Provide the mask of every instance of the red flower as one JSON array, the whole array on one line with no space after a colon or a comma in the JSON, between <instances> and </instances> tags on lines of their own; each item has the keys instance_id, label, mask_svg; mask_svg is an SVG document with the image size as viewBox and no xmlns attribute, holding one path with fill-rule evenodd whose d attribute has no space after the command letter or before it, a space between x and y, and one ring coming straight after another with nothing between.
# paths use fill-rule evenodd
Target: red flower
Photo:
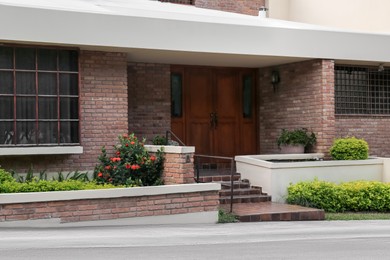
<instances>
[{"instance_id":1,"label":"red flower","mask_svg":"<svg viewBox=\"0 0 390 260\"><path fill-rule=\"evenodd\" d=\"M128 134L123 134L122 137L124 138L128 138Z\"/></svg>"},{"instance_id":2,"label":"red flower","mask_svg":"<svg viewBox=\"0 0 390 260\"><path fill-rule=\"evenodd\" d=\"M119 162L121 160L120 157L113 157L115 158L111 158L109 159L113 162Z\"/></svg>"},{"instance_id":3,"label":"red flower","mask_svg":"<svg viewBox=\"0 0 390 260\"><path fill-rule=\"evenodd\" d=\"M111 178L107 181L112 182L112 178Z\"/></svg>"},{"instance_id":4,"label":"red flower","mask_svg":"<svg viewBox=\"0 0 390 260\"><path fill-rule=\"evenodd\" d=\"M107 170L110 170L111 168L111 166L109 165L107 166L105 166L106 171Z\"/></svg>"},{"instance_id":5,"label":"red flower","mask_svg":"<svg viewBox=\"0 0 390 260\"><path fill-rule=\"evenodd\" d=\"M133 145L136 143L133 141L131 141L130 144Z\"/></svg>"},{"instance_id":6,"label":"red flower","mask_svg":"<svg viewBox=\"0 0 390 260\"><path fill-rule=\"evenodd\" d=\"M150 159L153 163L156 159L156 157L152 155L150 158Z\"/></svg>"},{"instance_id":7,"label":"red flower","mask_svg":"<svg viewBox=\"0 0 390 260\"><path fill-rule=\"evenodd\" d=\"M128 163L125 164L126 169L130 169L131 167L132 166Z\"/></svg>"},{"instance_id":8,"label":"red flower","mask_svg":"<svg viewBox=\"0 0 390 260\"><path fill-rule=\"evenodd\" d=\"M119 150L118 152L117 150L116 155L119 156L120 154Z\"/></svg>"},{"instance_id":9,"label":"red flower","mask_svg":"<svg viewBox=\"0 0 390 260\"><path fill-rule=\"evenodd\" d=\"M130 145L127 143L124 145L127 147Z\"/></svg>"},{"instance_id":10,"label":"red flower","mask_svg":"<svg viewBox=\"0 0 390 260\"><path fill-rule=\"evenodd\" d=\"M131 166L131 169L133 170L137 170L141 167L139 165L135 164Z\"/></svg>"},{"instance_id":11,"label":"red flower","mask_svg":"<svg viewBox=\"0 0 390 260\"><path fill-rule=\"evenodd\" d=\"M103 173L100 172L96 175L100 178L103 177Z\"/></svg>"}]
</instances>

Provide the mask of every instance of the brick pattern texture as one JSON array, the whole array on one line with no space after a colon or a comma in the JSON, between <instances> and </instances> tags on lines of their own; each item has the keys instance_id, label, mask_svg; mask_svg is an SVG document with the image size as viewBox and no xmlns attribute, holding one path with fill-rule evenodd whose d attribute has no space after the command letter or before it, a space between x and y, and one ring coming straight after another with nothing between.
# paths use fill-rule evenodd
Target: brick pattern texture
<instances>
[{"instance_id":1,"label":"brick pattern texture","mask_svg":"<svg viewBox=\"0 0 390 260\"><path fill-rule=\"evenodd\" d=\"M126 197L106 199L93 199L62 201L46 202L11 204L0 204L0 222L9 221L43 219L60 218L61 223L72 222L102 220L126 218L149 216L155 216L214 211L218 211L219 201L218 191L206 191L204 192L158 195L137 197Z\"/></svg>"},{"instance_id":2,"label":"brick pattern texture","mask_svg":"<svg viewBox=\"0 0 390 260\"><path fill-rule=\"evenodd\" d=\"M390 134L388 129L390 129L390 118L377 116L373 117L355 116L336 116L336 128L337 132L336 137L354 136L357 138L362 138L366 140L369 145L369 154L372 156L390 157L390 147L389 142L390 138Z\"/></svg>"},{"instance_id":3,"label":"brick pattern texture","mask_svg":"<svg viewBox=\"0 0 390 260\"><path fill-rule=\"evenodd\" d=\"M189 154L184 153L180 154L166 153L165 155L165 159L163 176L164 184L168 185L173 184L186 184L195 182L194 177L194 153L187 153Z\"/></svg>"},{"instance_id":4,"label":"brick pattern texture","mask_svg":"<svg viewBox=\"0 0 390 260\"><path fill-rule=\"evenodd\" d=\"M171 128L171 114L170 91L170 65L145 63L134 63L128 65L129 121L129 131L134 133L138 136L145 137L149 143L157 135L161 135L165 136L165 132Z\"/></svg>"},{"instance_id":5,"label":"brick pattern texture","mask_svg":"<svg viewBox=\"0 0 390 260\"><path fill-rule=\"evenodd\" d=\"M127 55L124 53L85 51L81 51L79 56L81 81L80 92L80 106L81 144L84 149L84 153L80 155L49 155L19 156L0 157L0 165L7 170L12 169L18 172L25 172L32 164L35 171L47 170L53 172L63 171L88 170L92 170L96 164L102 146L106 146L109 151L116 142L118 134L128 133L128 110L127 101L128 97L127 88Z\"/></svg>"},{"instance_id":6,"label":"brick pattern texture","mask_svg":"<svg viewBox=\"0 0 390 260\"><path fill-rule=\"evenodd\" d=\"M277 68L267 68L259 70L259 97L260 153L264 154L279 153L276 141L278 136L283 128L288 129L302 128L303 127L315 133L317 137L317 144L311 152L322 152L326 154L333 141L335 134L334 99L334 62L327 60L312 60L303 62L284 65ZM271 83L271 75L273 70L279 71L281 82L274 89Z\"/></svg>"},{"instance_id":7,"label":"brick pattern texture","mask_svg":"<svg viewBox=\"0 0 390 260\"><path fill-rule=\"evenodd\" d=\"M265 6L265 0L210 0L196 0L195 2L195 6L201 8L213 9L218 10L237 13L258 16L259 9L261 6Z\"/></svg>"}]
</instances>

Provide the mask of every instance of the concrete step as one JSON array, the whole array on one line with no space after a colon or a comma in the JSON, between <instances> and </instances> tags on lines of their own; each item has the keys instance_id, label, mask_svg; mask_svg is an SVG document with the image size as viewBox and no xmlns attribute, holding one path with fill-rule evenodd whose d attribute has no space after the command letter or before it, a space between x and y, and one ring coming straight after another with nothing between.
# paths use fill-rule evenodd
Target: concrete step
<instances>
[{"instance_id":1,"label":"concrete step","mask_svg":"<svg viewBox=\"0 0 390 260\"><path fill-rule=\"evenodd\" d=\"M250 188L250 184L249 182L235 181L233 183L233 188L236 189L241 189ZM231 188L231 182L229 181L225 182L224 180L224 182L220 182L221 184L221 189L224 190L230 190Z\"/></svg>"},{"instance_id":2,"label":"concrete step","mask_svg":"<svg viewBox=\"0 0 390 260\"><path fill-rule=\"evenodd\" d=\"M199 182L203 183L214 182L226 182L231 181L231 176L229 175L217 175L213 176L200 176L199 178ZM240 175L238 174L233 175L233 181L239 181L240 179Z\"/></svg>"},{"instance_id":3,"label":"concrete step","mask_svg":"<svg viewBox=\"0 0 390 260\"><path fill-rule=\"evenodd\" d=\"M271 196L265 195L257 195L252 194L248 195L243 195L233 196L233 203L236 204L247 203L251 203L264 202L271 201ZM220 204L229 204L230 206L231 199L230 195L228 196L220 196Z\"/></svg>"},{"instance_id":4,"label":"concrete step","mask_svg":"<svg viewBox=\"0 0 390 260\"><path fill-rule=\"evenodd\" d=\"M260 189L248 188L241 188L239 189L235 189L233 190L233 194L234 196L245 195L265 195L263 194L262 194ZM230 196L231 192L230 189L222 189L219 193L220 196L222 197L226 196Z\"/></svg>"}]
</instances>

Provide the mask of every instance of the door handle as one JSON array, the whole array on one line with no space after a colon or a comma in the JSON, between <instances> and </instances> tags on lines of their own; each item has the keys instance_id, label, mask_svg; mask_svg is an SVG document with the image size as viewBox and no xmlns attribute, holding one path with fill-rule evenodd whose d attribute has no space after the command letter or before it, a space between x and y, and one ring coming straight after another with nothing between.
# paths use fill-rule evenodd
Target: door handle
<instances>
[{"instance_id":1,"label":"door handle","mask_svg":"<svg viewBox=\"0 0 390 260\"><path fill-rule=\"evenodd\" d=\"M210 114L210 125L211 129L214 129L215 127L215 117L213 112L211 113Z\"/></svg>"},{"instance_id":2,"label":"door handle","mask_svg":"<svg viewBox=\"0 0 390 260\"><path fill-rule=\"evenodd\" d=\"M211 129L216 129L218 124L218 116L216 112L212 112L211 114L210 112L210 123Z\"/></svg>"}]
</instances>

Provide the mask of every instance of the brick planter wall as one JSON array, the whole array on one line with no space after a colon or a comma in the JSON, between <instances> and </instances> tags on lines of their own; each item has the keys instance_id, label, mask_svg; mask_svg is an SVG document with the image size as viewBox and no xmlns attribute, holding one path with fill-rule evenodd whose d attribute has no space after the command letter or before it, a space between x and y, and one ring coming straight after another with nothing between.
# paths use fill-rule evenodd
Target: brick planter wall
<instances>
[{"instance_id":1,"label":"brick planter wall","mask_svg":"<svg viewBox=\"0 0 390 260\"><path fill-rule=\"evenodd\" d=\"M8 170L12 169L18 172L25 172L33 164L35 172L45 170L53 172L63 171L88 170L93 169L101 152L101 147L105 146L110 150L117 140L119 134L128 132L127 80L127 54L123 53L88 51L81 51L79 56L81 81L80 90L80 119L81 133L80 140L84 150L83 154L77 155L43 155L21 156L0 156L0 166Z\"/></svg>"},{"instance_id":2,"label":"brick planter wall","mask_svg":"<svg viewBox=\"0 0 390 260\"><path fill-rule=\"evenodd\" d=\"M218 191L221 185L215 184L194 184L190 185L162 186L103 190L69 191L62 192L13 194L0 194L0 227L2 222L22 221L31 220L55 220L60 223L118 219L151 216L157 216L209 212L214 212L217 214L219 203L219 198Z\"/></svg>"},{"instance_id":3,"label":"brick planter wall","mask_svg":"<svg viewBox=\"0 0 390 260\"><path fill-rule=\"evenodd\" d=\"M327 60L311 60L303 62L284 65L276 67L261 69L259 75L259 97L260 153L265 154L279 153L276 141L278 136L283 128L289 129L300 128L304 127L316 134L317 138L317 144L311 152L319 152L327 154L335 136L334 95L334 62ZM280 75L280 82L274 89L271 83L271 74L273 70L278 70Z\"/></svg>"}]
</instances>

